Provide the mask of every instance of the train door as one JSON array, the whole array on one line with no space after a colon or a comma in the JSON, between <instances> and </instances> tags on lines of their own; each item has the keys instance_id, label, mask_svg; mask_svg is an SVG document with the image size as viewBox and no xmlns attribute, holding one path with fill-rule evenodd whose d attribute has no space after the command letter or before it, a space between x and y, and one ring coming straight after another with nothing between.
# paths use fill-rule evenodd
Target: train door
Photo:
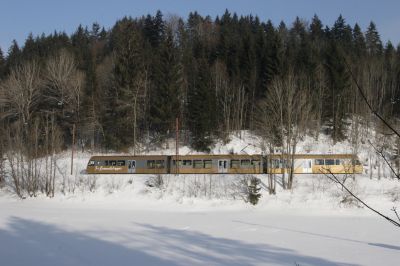
<instances>
[{"instance_id":1,"label":"train door","mask_svg":"<svg viewBox=\"0 0 400 266\"><path fill-rule=\"evenodd\" d=\"M310 159L304 159L303 162L303 173L312 173L312 160Z\"/></svg>"},{"instance_id":2,"label":"train door","mask_svg":"<svg viewBox=\"0 0 400 266\"><path fill-rule=\"evenodd\" d=\"M218 163L218 173L227 173L228 171L228 161L226 160L219 160Z\"/></svg>"},{"instance_id":3,"label":"train door","mask_svg":"<svg viewBox=\"0 0 400 266\"><path fill-rule=\"evenodd\" d=\"M128 160L128 173L135 173L136 171L136 161L134 160Z\"/></svg>"}]
</instances>

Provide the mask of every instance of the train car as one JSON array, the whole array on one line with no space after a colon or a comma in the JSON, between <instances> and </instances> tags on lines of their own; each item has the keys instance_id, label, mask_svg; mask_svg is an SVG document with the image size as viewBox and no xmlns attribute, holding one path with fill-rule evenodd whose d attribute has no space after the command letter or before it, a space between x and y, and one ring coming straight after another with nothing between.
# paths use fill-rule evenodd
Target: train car
<instances>
[{"instance_id":1,"label":"train car","mask_svg":"<svg viewBox=\"0 0 400 266\"><path fill-rule=\"evenodd\" d=\"M294 174L319 174L323 173L346 174L359 174L363 172L363 168L357 157L351 154L297 154L293 156L294 162ZM287 173L289 169L288 165L287 155L282 154L267 155L267 165L265 168L265 173L277 173L275 174Z\"/></svg>"},{"instance_id":2,"label":"train car","mask_svg":"<svg viewBox=\"0 0 400 266\"><path fill-rule=\"evenodd\" d=\"M183 174L259 174L263 173L263 157L260 155L229 155L196 155L174 156L160 156L156 155L152 156L94 156L90 158L86 171L89 174L121 174L125 173L138 174L174 174L178 173Z\"/></svg>"},{"instance_id":3,"label":"train car","mask_svg":"<svg viewBox=\"0 0 400 266\"><path fill-rule=\"evenodd\" d=\"M263 157L260 155L233 155L229 154L227 155L195 155L175 156L171 156L171 168L170 166L171 173L192 174L259 174L263 173Z\"/></svg>"},{"instance_id":4,"label":"train car","mask_svg":"<svg viewBox=\"0 0 400 266\"><path fill-rule=\"evenodd\" d=\"M278 174L287 173L289 169L288 156L284 154L276 154L264 156L260 155L237 155L227 154L225 155L190 155L174 156L158 155L136 156L94 156L90 158L86 171L89 174L179 174L252 174L273 173ZM324 173L345 174L357 174L363 172L363 168L356 156L349 154L297 154L293 156L294 162L294 174L319 174Z\"/></svg>"},{"instance_id":5,"label":"train car","mask_svg":"<svg viewBox=\"0 0 400 266\"><path fill-rule=\"evenodd\" d=\"M146 156L95 156L91 157L87 166L86 172L89 174L165 174L169 173L169 167L168 156L158 155L148 155Z\"/></svg>"}]
</instances>

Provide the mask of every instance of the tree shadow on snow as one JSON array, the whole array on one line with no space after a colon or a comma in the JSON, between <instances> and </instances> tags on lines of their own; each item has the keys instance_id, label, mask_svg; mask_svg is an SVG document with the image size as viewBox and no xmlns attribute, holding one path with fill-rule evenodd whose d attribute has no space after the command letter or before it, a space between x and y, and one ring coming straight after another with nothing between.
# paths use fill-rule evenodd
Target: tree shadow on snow
<instances>
[{"instance_id":1,"label":"tree shadow on snow","mask_svg":"<svg viewBox=\"0 0 400 266\"><path fill-rule=\"evenodd\" d=\"M379 243L371 243L364 241L356 240L342 237L329 235L325 234L316 233L299 230L282 227L270 225L262 224L251 223L243 221L233 220L233 222L248 225L257 226L274 229L303 234L319 237L329 239L339 240L344 241L363 244L384 248L396 250L400 250L400 247L398 246L391 245Z\"/></svg>"},{"instance_id":2,"label":"tree shadow on snow","mask_svg":"<svg viewBox=\"0 0 400 266\"><path fill-rule=\"evenodd\" d=\"M130 249L116 243L106 241L91 237L79 232L74 232L66 231L55 226L47 224L14 217L12 217L9 222L6 230L0 228L0 251L1 265L11 266L16 265L67 266L74 265L74 266L89 265L97 266L106 265L176 265L175 261L171 261L152 255L148 254L143 251L139 250Z\"/></svg>"},{"instance_id":3,"label":"tree shadow on snow","mask_svg":"<svg viewBox=\"0 0 400 266\"><path fill-rule=\"evenodd\" d=\"M0 257L5 265L40 265L44 266L51 265L61 266L66 265L93 265L98 266L107 265L254 265L299 265L335 265L339 263L321 258L301 255L290 249L281 248L265 244L251 244L241 241L217 237L194 231L174 229L146 224L134 224L132 230L120 230L110 231L102 230L86 232L69 231L50 224L12 217L7 225L7 229L0 229ZM114 238L113 242L100 239L105 237ZM99 236L99 238L91 236L89 234Z\"/></svg>"},{"instance_id":4,"label":"tree shadow on snow","mask_svg":"<svg viewBox=\"0 0 400 266\"><path fill-rule=\"evenodd\" d=\"M338 262L330 261L323 258L302 255L293 250L265 244L252 244L241 241L216 237L199 232L194 231L174 229L145 224L135 224L143 228L140 234L147 242L152 243L152 245L158 252L167 254L171 252L177 256L183 258L182 265L191 265L195 264L200 265L295 265L296 263L300 265L316 265L329 266L338 265ZM356 265L354 264L345 264L341 263L340 265Z\"/></svg>"},{"instance_id":5,"label":"tree shadow on snow","mask_svg":"<svg viewBox=\"0 0 400 266\"><path fill-rule=\"evenodd\" d=\"M378 243L368 243L369 245L374 246L380 247L383 248L396 250L400 251L400 246L391 245Z\"/></svg>"}]
</instances>

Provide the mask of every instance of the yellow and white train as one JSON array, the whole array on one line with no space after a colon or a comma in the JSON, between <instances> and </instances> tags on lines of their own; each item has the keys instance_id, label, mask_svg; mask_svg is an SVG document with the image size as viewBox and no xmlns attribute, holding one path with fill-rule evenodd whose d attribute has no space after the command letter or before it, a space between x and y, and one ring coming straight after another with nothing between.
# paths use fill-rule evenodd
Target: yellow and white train
<instances>
[{"instance_id":1,"label":"yellow and white train","mask_svg":"<svg viewBox=\"0 0 400 266\"><path fill-rule=\"evenodd\" d=\"M253 155L244 155L223 154L219 155L184 155L180 156L172 155L157 155L119 156L95 156L91 157L88 163L86 171L89 174L197 174L264 174L271 173L280 174L288 172L290 163L293 159L294 165L293 172L296 174L319 174L323 173L344 174L359 174L363 172L363 167L356 156L351 154L297 154L293 156L288 156L284 154L273 154L264 156L259 154Z\"/></svg>"}]
</instances>

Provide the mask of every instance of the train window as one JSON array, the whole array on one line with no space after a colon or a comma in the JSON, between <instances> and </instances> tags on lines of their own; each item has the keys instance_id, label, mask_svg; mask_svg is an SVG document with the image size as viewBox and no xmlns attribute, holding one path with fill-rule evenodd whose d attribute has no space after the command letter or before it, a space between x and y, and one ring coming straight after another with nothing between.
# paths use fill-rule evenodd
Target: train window
<instances>
[{"instance_id":1,"label":"train window","mask_svg":"<svg viewBox=\"0 0 400 266\"><path fill-rule=\"evenodd\" d=\"M196 168L203 168L203 164L202 160L194 160L193 163L193 167Z\"/></svg>"},{"instance_id":2,"label":"train window","mask_svg":"<svg viewBox=\"0 0 400 266\"><path fill-rule=\"evenodd\" d=\"M231 168L239 168L240 166L240 161L238 160L231 160Z\"/></svg>"},{"instance_id":3,"label":"train window","mask_svg":"<svg viewBox=\"0 0 400 266\"><path fill-rule=\"evenodd\" d=\"M191 166L192 165L192 161L190 160L183 160L183 166Z\"/></svg>"},{"instance_id":4,"label":"train window","mask_svg":"<svg viewBox=\"0 0 400 266\"><path fill-rule=\"evenodd\" d=\"M316 159L315 161L315 165L324 165L324 160L322 159Z\"/></svg>"},{"instance_id":5,"label":"train window","mask_svg":"<svg viewBox=\"0 0 400 266\"><path fill-rule=\"evenodd\" d=\"M204 168L212 168L212 160L204 160Z\"/></svg>"},{"instance_id":6,"label":"train window","mask_svg":"<svg viewBox=\"0 0 400 266\"><path fill-rule=\"evenodd\" d=\"M118 160L117 162L117 166L125 166L125 161L123 160Z\"/></svg>"},{"instance_id":7,"label":"train window","mask_svg":"<svg viewBox=\"0 0 400 266\"><path fill-rule=\"evenodd\" d=\"M252 160L251 162L252 166L256 166L256 167L260 166L260 161L258 160Z\"/></svg>"},{"instance_id":8,"label":"train window","mask_svg":"<svg viewBox=\"0 0 400 266\"><path fill-rule=\"evenodd\" d=\"M341 160L340 159L336 159L336 163L334 164L338 165L341 165Z\"/></svg>"},{"instance_id":9,"label":"train window","mask_svg":"<svg viewBox=\"0 0 400 266\"><path fill-rule=\"evenodd\" d=\"M192 161L190 160L178 160L178 166L181 167L190 167L192 165ZM173 165L176 166L176 160L173 160Z\"/></svg>"},{"instance_id":10,"label":"train window","mask_svg":"<svg viewBox=\"0 0 400 266\"><path fill-rule=\"evenodd\" d=\"M155 168L162 169L160 168L164 168L164 160L156 160L155 163Z\"/></svg>"},{"instance_id":11,"label":"train window","mask_svg":"<svg viewBox=\"0 0 400 266\"><path fill-rule=\"evenodd\" d=\"M333 159L325 159L325 165L335 165L335 160Z\"/></svg>"},{"instance_id":12,"label":"train window","mask_svg":"<svg viewBox=\"0 0 400 266\"><path fill-rule=\"evenodd\" d=\"M251 166L251 164L250 160L241 160L241 167L247 168Z\"/></svg>"},{"instance_id":13,"label":"train window","mask_svg":"<svg viewBox=\"0 0 400 266\"><path fill-rule=\"evenodd\" d=\"M279 168L288 168L288 164L286 159L282 160L283 159L279 160Z\"/></svg>"},{"instance_id":14,"label":"train window","mask_svg":"<svg viewBox=\"0 0 400 266\"><path fill-rule=\"evenodd\" d=\"M106 162L105 160L105 165L108 166L116 166L117 164L118 163L114 160L107 160Z\"/></svg>"},{"instance_id":15,"label":"train window","mask_svg":"<svg viewBox=\"0 0 400 266\"><path fill-rule=\"evenodd\" d=\"M94 166L95 165L95 161L94 160L90 160L92 161L89 161L88 166Z\"/></svg>"},{"instance_id":16,"label":"train window","mask_svg":"<svg viewBox=\"0 0 400 266\"><path fill-rule=\"evenodd\" d=\"M280 166L279 159L273 159L272 162L272 168L280 168Z\"/></svg>"},{"instance_id":17,"label":"train window","mask_svg":"<svg viewBox=\"0 0 400 266\"><path fill-rule=\"evenodd\" d=\"M151 169L155 168L155 161L153 160L148 160L147 163L147 168Z\"/></svg>"}]
</instances>

